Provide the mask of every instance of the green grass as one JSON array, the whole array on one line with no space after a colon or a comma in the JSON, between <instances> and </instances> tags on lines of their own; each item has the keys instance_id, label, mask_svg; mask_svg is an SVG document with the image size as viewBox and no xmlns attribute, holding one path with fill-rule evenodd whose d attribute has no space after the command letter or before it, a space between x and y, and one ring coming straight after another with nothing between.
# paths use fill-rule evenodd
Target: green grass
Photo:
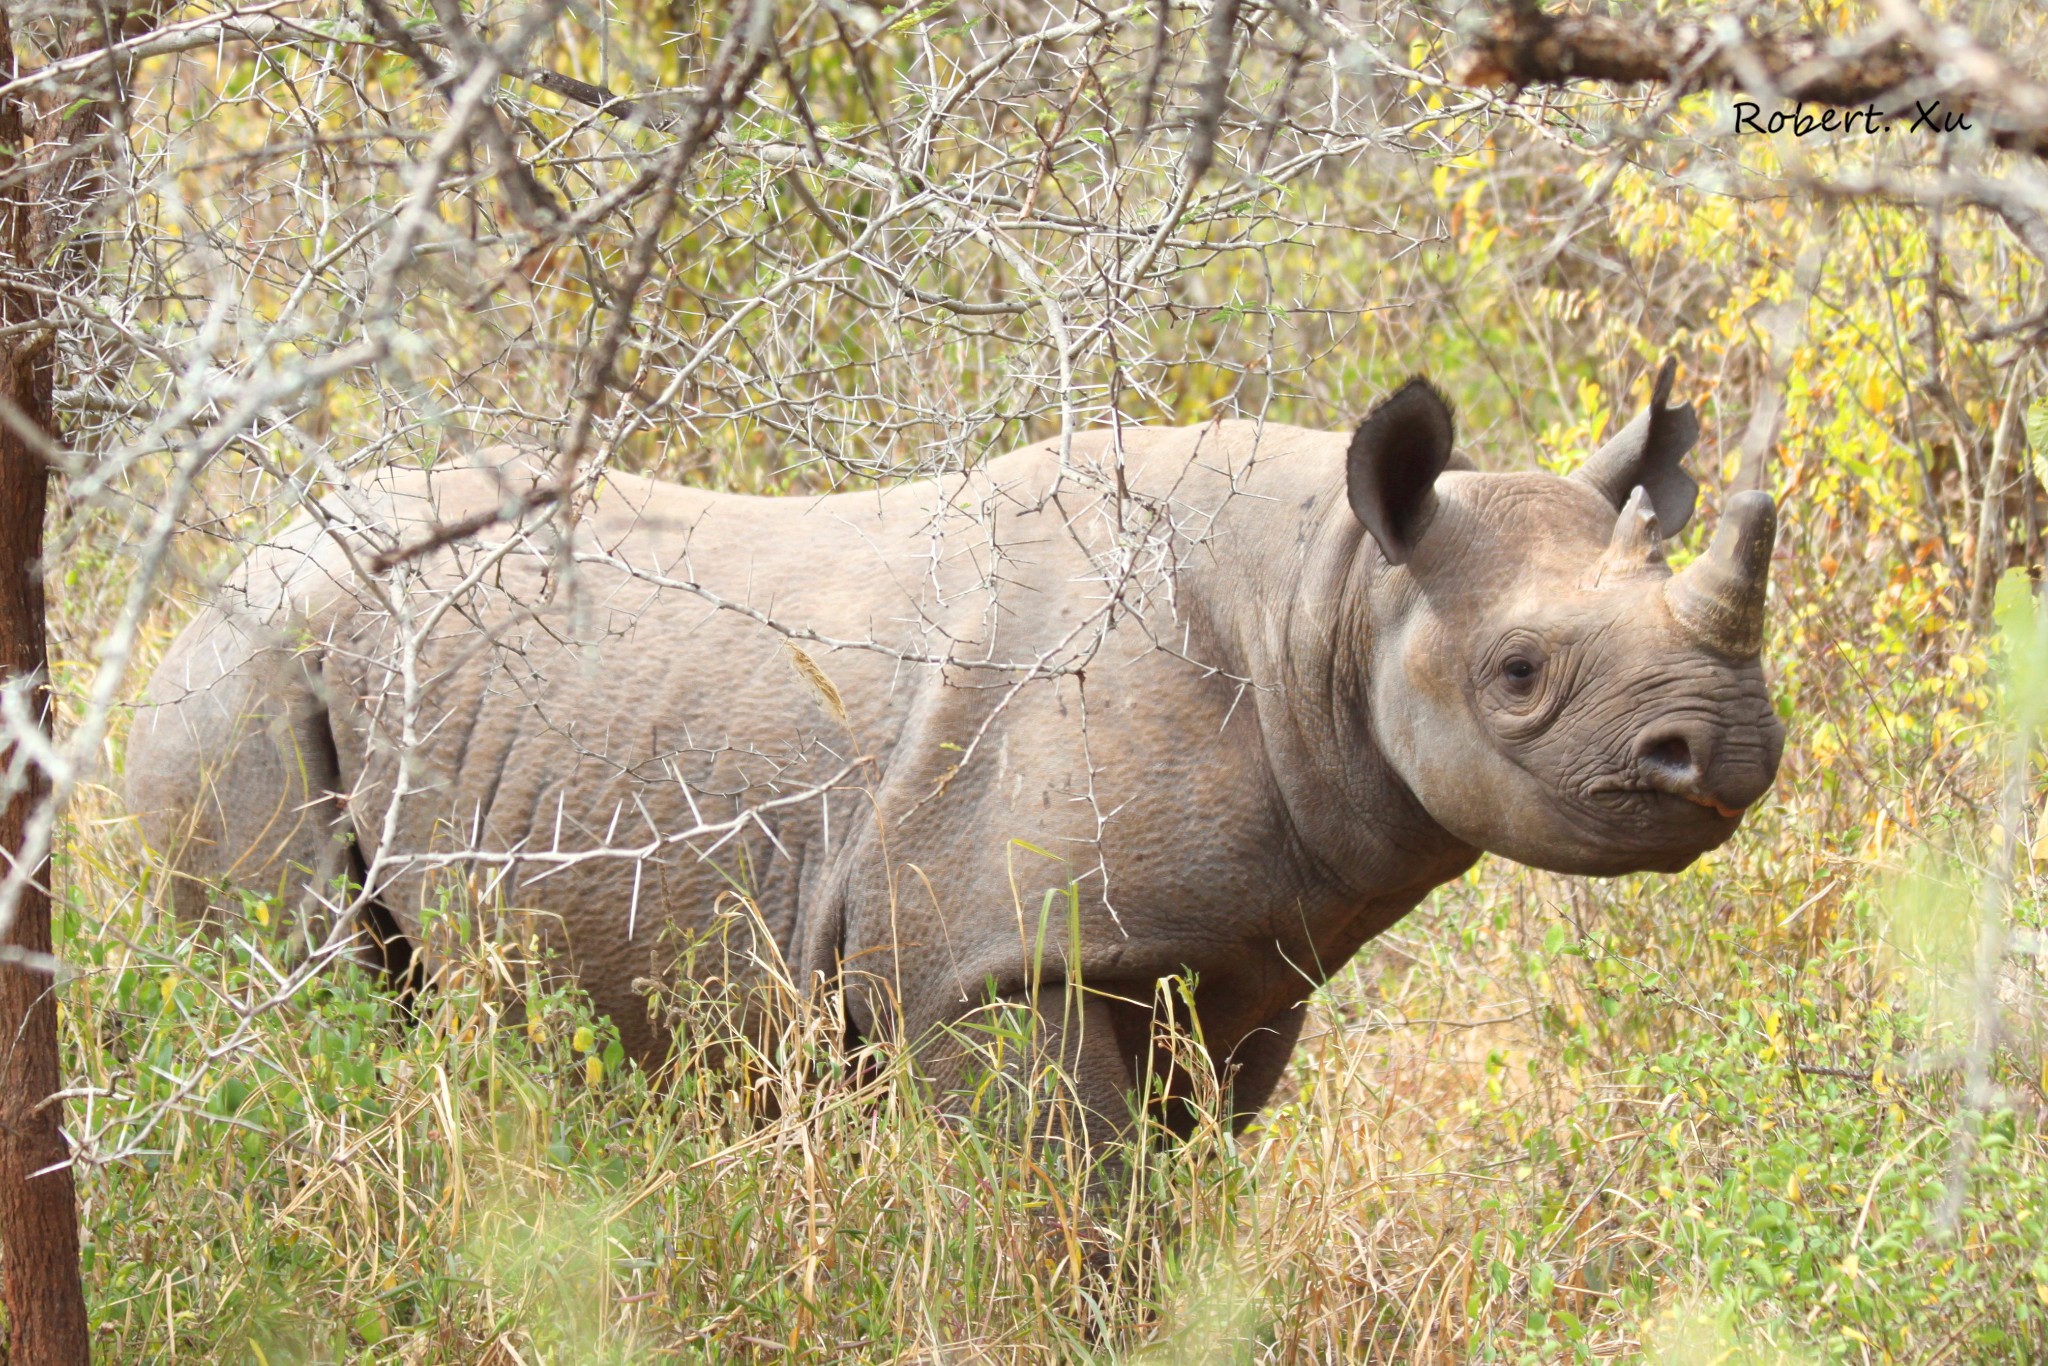
<instances>
[{"instance_id":1,"label":"green grass","mask_svg":"<svg viewBox=\"0 0 2048 1366\"><path fill-rule=\"evenodd\" d=\"M1996 985L2004 1026L1983 1114L1965 1104L1969 948L1980 888L1951 849L1985 851L1998 783L1983 761L1988 661L1964 620L1970 587L1937 550L1983 520L1963 451L1996 425L2026 339L1967 344L1962 326L2037 312L2035 273L1994 218L1702 193L1725 170L1778 171L1767 143L1635 145L1578 250L1557 252L1558 208L1583 204L1593 163L1552 154L1613 117L1556 95L1546 137L1462 115L1430 160L1373 160L1288 189L1258 251L1190 261L1165 312L1128 313L1130 344L1077 356L1077 401L1156 423L1240 413L1334 427L1418 367L1451 386L1467 443L1487 468L1563 467L1641 401L1642 374L1674 351L1709 429L1694 463L1716 501L1757 395L1759 306L1810 294L1769 483L1784 494L1769 663L1791 741L1775 795L1735 843L1681 877L1576 883L1488 862L1374 944L1321 994L1291 1078L1259 1128L1145 1152L1131 1199L1089 1205L1076 1175L1025 1163L995 1124L946 1124L898 1059L856 1077L830 1047L831 1017L797 1010L769 1049L717 1048L740 1002L680 1001L703 1048L660 1085L623 1066L585 1002L512 939L469 938L415 1025L365 975L341 970L246 1018L284 950L278 925L196 940L157 914L115 800L96 792L75 806L59 868L60 949L82 972L63 989L68 1126L118 1157L81 1173L98 1356L110 1362L1058 1361L1991 1361L2048 1359L2041 963L2013 958ZM709 387L616 453L621 466L753 492L912 468L946 440L992 451L1054 430L1043 344L849 307L838 276L735 334L733 363L792 376L773 392ZM254 68L237 48L173 58L189 75L139 106L138 164L173 172L188 218L170 247L125 247L171 284L154 325L182 338L188 300L247 295L253 330L326 241L327 210L393 202L388 154L307 159L303 126L365 118L309 65ZM421 274L404 365L334 384L297 424L342 457L407 458L570 410L599 286L564 258L477 306L477 273ZM701 185L670 243L676 293L646 313L692 346L717 322L705 309L827 249L828 230L745 172L728 201ZM51 534L53 680L67 726L135 566L122 505L67 501ZM224 453L165 588L185 600L278 514L277 481L309 468L299 435ZM806 57L818 122L851 137L869 125L855 65L826 46ZM940 164L1038 166L1043 133L1022 122L966 140ZM371 57L360 74L406 118L438 130L442 106L396 62ZM662 44L630 14L628 29L544 58L593 78L613 40ZM846 466L761 420L767 400L796 402ZM306 336L353 326L355 293L321 279ZM814 191L849 222L867 217L871 186L818 176ZM967 247L925 283L980 295L985 259ZM2042 881L2022 859L2017 916L2040 927ZM186 383L145 360L129 376L137 397ZM1042 111L1091 114L1079 91L1051 86ZM1810 289L1795 265L1818 236L1832 244ZM135 673L159 652L175 608L151 622ZM1930 282L1962 306L1945 341ZM963 435L931 412L980 415ZM605 226L590 259L619 260ZM1378 235L1382 216L1425 243Z\"/></svg>"},{"instance_id":2,"label":"green grass","mask_svg":"<svg viewBox=\"0 0 2048 1366\"><path fill-rule=\"evenodd\" d=\"M830 1016L802 1010L763 1048L734 1044L730 1001L677 998L694 1061L658 1083L621 1062L603 1021L515 943L473 939L411 1025L367 974L339 970L246 1022L237 1005L267 993L281 931L250 923L224 939L182 936L134 895L138 872L110 836L68 855L62 934L85 971L64 996L68 1065L99 1093L71 1118L137 1151L84 1177L87 1271L102 1359L297 1362L757 1360L1565 1361L1736 1350L1731 1360L2010 1360L2048 1355L2048 1149L2040 1133L2040 1055L2013 1044L1996 1059L2003 1099L1984 1120L1955 1231L1938 1230L1961 1084L1916 976L1880 944L1883 875L1806 845L1783 817L1681 876L1582 884L1493 864L1441 893L1322 992L1293 1075L1266 1121L1236 1141L1213 1129L1180 1148L1148 1146L1129 1197L1089 1201L1082 1177L1023 1157L998 1123L946 1123L899 1060L859 1076L833 1047ZM239 1027L247 1043L207 1061Z\"/></svg>"}]
</instances>

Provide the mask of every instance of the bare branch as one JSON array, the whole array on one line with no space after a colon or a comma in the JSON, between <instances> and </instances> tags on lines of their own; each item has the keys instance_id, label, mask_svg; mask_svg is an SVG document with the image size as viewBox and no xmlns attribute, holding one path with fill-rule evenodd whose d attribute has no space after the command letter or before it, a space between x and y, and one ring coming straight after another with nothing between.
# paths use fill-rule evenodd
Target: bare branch
<instances>
[{"instance_id":1,"label":"bare branch","mask_svg":"<svg viewBox=\"0 0 2048 1366\"><path fill-rule=\"evenodd\" d=\"M1950 111L1983 121L1995 146L2048 157L2048 90L1953 30L1944 30L1937 44L1933 27L1908 6L1889 6L1914 18L1910 23L1893 22L1848 40L1809 32L1751 33L1736 15L1703 16L1679 21L1548 12L1533 0L1500 0L1487 24L1455 59L1452 77L1463 85L1483 87L1560 85L1575 81L1674 84L1685 90L1728 88L1769 99L1859 109L1884 101L1879 117L1912 117L1900 101L1938 100ZM1979 59L1959 75L1950 74L1960 52Z\"/></svg>"}]
</instances>

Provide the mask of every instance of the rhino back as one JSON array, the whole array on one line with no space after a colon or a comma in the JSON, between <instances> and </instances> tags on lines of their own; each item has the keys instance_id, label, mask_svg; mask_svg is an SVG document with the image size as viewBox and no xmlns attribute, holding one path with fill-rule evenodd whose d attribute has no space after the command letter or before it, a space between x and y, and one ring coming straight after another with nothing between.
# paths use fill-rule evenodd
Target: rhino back
<instances>
[{"instance_id":1,"label":"rhino back","mask_svg":"<svg viewBox=\"0 0 2048 1366\"><path fill-rule=\"evenodd\" d=\"M385 855L380 897L414 935L445 868L458 869L481 904L538 911L597 999L643 1047L633 980L668 970L690 938L742 926L737 947L796 972L854 961L919 1017L1043 967L1045 892L1072 889L1076 935L1053 935L1051 968L1140 983L1175 970L1289 978L1254 990L1261 999L1300 993L1300 971L1274 966L1272 950L1349 956L1357 908L1331 922L1331 895L1295 850L1290 816L1270 770L1264 694L1287 689L1278 620L1305 590L1306 520L1341 493L1341 436L1227 424L1123 436L1124 506L1110 492L1111 437L1089 433L1064 454L1048 442L993 461L977 476L824 497L743 498L613 474L579 526L573 583L565 587L544 529L487 565L500 533L446 550L425 569L428 588L458 591L414 665L403 667L404 626L368 600L333 631L322 669L351 817L368 858ZM504 497L502 477L454 470L399 482L390 496L420 526L455 522ZM736 829L679 838L752 811Z\"/></svg>"}]
</instances>

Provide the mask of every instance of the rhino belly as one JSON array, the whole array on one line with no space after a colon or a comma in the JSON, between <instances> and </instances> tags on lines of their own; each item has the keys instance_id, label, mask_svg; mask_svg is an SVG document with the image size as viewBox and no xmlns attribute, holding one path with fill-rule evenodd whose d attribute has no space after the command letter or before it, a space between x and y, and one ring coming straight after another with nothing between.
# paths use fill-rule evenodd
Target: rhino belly
<instances>
[{"instance_id":1,"label":"rhino belly","mask_svg":"<svg viewBox=\"0 0 2048 1366\"><path fill-rule=\"evenodd\" d=\"M792 947L806 882L816 880L836 816L843 834L859 816L851 793L819 793L855 756L844 726L827 715L793 668L779 637L748 621L679 612L645 616L634 630L590 649L563 646L537 625L487 645L454 631L427 651L419 675L433 678L410 724L412 768L397 807L407 728L403 684L395 670L362 664L388 655L375 647L332 651L327 672L332 720L354 827L380 898L406 933L432 950L432 915L442 907L482 917L486 927L537 935L563 953L596 1003L631 1034L645 1011L634 981L683 973L703 979L778 972Z\"/></svg>"}]
</instances>

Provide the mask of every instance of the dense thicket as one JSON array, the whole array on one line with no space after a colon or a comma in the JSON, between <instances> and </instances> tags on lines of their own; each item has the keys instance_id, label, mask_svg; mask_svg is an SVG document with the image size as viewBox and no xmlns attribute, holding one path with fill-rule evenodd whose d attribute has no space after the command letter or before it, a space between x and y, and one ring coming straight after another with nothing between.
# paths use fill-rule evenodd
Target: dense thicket
<instances>
[{"instance_id":1,"label":"dense thicket","mask_svg":"<svg viewBox=\"0 0 2048 1366\"><path fill-rule=\"evenodd\" d=\"M2048 1155L2040 973L2043 804L2016 740L2031 695L2009 664L2044 557L2048 182L2023 142L2048 28L2020 6L1957 3L1939 26L1906 3L1764 6L1748 27L1670 6L1613 6L1637 35L1716 44L1638 87L1483 56L1532 6L1161 4L386 6L339 18L323 5L188 6L131 35L127 117L100 135L117 183L65 240L95 244L98 275L16 259L56 332L64 494L49 526L56 845L66 1129L77 1150L93 1339L104 1357L286 1360L1067 1359L1158 1344L1189 1359L1590 1360L1652 1347L1932 1362L2048 1352ZM460 964L408 1027L373 980L311 958L255 890L222 936L173 923L106 781L120 763L121 698L223 569L314 497L341 497L371 470L517 438L561 461L563 500L603 467L768 493L952 471L1061 430L1248 416L1336 428L1413 370L1456 399L1470 452L1486 468L1569 464L1632 410L1665 354L1701 410L1703 504L1681 561L1734 488L1769 487L1782 505L1767 654L1792 739L1774 798L1739 840L1682 876L1588 884L1488 863L1375 945L1320 997L1287 1100L1254 1132L1154 1154L1128 1211L1090 1216L1064 1181L932 1116L903 1072L846 1074L823 1019L796 1018L771 1049L723 1048L731 1002L679 996L702 1055L663 1085L622 1067L604 1023L449 885ZM1734 105L1815 73L1766 58L1795 29L1821 61L1921 52L1878 132L1737 131ZM21 92L91 94L110 67L65 56L80 13L13 6ZM1910 104L1946 100L1980 122L1945 134L1911 126ZM367 574L404 575L413 548L394 539ZM1134 508L1133 561L1165 544ZM778 1118L754 1126L744 1096L767 1091Z\"/></svg>"}]
</instances>

